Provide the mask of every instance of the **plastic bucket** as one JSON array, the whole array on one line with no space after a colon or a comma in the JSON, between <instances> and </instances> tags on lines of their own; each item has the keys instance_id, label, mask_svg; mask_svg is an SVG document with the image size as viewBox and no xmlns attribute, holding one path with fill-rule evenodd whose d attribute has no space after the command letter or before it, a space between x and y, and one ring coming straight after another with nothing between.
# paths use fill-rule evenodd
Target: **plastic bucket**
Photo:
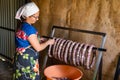
<instances>
[{"instance_id":1,"label":"plastic bucket","mask_svg":"<svg viewBox=\"0 0 120 80\"><path fill-rule=\"evenodd\" d=\"M67 78L71 80L80 80L82 78L83 74L81 70L75 67L67 65L54 65L47 67L44 71L44 75L46 76L47 80L57 80L54 78Z\"/></svg>"}]
</instances>

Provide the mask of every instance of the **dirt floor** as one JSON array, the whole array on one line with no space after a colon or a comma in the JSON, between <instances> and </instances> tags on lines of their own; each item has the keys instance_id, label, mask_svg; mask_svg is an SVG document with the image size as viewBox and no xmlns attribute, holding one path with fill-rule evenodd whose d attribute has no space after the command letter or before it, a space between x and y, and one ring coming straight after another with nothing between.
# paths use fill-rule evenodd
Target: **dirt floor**
<instances>
[{"instance_id":1,"label":"dirt floor","mask_svg":"<svg viewBox=\"0 0 120 80\"><path fill-rule=\"evenodd\" d=\"M12 66L9 62L5 61L2 61L0 58L0 80L12 80L12 73L13 71Z\"/></svg>"}]
</instances>

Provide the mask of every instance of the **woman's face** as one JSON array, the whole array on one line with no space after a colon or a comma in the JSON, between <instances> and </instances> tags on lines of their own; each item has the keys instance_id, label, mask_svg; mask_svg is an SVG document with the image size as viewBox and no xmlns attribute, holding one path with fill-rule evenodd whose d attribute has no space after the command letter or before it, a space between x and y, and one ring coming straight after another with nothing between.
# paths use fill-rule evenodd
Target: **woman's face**
<instances>
[{"instance_id":1,"label":"woman's face","mask_svg":"<svg viewBox=\"0 0 120 80\"><path fill-rule=\"evenodd\" d=\"M39 12L36 13L26 18L26 22L30 24L34 24L38 19L39 21Z\"/></svg>"}]
</instances>

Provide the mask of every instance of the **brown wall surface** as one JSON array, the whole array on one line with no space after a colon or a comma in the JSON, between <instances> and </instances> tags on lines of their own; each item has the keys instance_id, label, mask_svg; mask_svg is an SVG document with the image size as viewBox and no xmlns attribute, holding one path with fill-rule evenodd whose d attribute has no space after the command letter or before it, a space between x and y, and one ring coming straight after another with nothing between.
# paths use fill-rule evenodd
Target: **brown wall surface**
<instances>
[{"instance_id":1,"label":"brown wall surface","mask_svg":"<svg viewBox=\"0 0 120 80\"><path fill-rule=\"evenodd\" d=\"M105 47L107 50L107 52L104 52L103 55L103 80L113 80L114 75L118 57L118 55L120 51L120 11L120 0L31 0L34 1L39 6L40 10L40 16L39 20L35 25L39 31L40 34L43 35L50 35L50 31L53 25L62 26L73 28L89 30L94 31L103 32L107 33L107 37L105 45ZM62 36L70 37L71 39L76 40L81 40L84 42L85 42L99 46L101 40L98 39L100 38L96 36L84 35L86 34L77 35L77 33L72 33L74 32L69 33L69 35L70 36L61 34L62 32L61 30L58 34ZM84 80L90 80L92 75L91 76L91 72L87 73L84 72L84 74L88 74L86 75ZM92 71L93 73L93 70Z\"/></svg>"}]
</instances>

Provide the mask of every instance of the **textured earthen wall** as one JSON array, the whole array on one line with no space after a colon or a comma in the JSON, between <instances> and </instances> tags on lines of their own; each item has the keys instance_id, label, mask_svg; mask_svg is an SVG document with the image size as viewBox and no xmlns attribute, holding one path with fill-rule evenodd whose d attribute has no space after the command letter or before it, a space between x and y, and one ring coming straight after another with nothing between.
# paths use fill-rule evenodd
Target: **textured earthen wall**
<instances>
[{"instance_id":1,"label":"textured earthen wall","mask_svg":"<svg viewBox=\"0 0 120 80\"><path fill-rule=\"evenodd\" d=\"M105 45L105 47L107 50L108 51L103 54L103 80L113 80L115 69L117 63L118 55L120 51L120 11L120 0L32 0L36 2L40 9L40 18L38 22L35 25L38 29L41 35L49 35L52 25L63 26L74 28L89 30L103 32L107 33L107 37ZM69 33L69 37L72 39L77 40L79 40L79 38L82 38L83 41L93 44L99 45L100 42L98 37L94 36L90 36L82 34L83 35L78 35L75 33ZM85 73L89 76L84 79L89 80L90 80L91 76L93 76L89 73ZM58 34L61 35L63 34ZM62 33L61 31L60 33Z\"/></svg>"}]
</instances>

